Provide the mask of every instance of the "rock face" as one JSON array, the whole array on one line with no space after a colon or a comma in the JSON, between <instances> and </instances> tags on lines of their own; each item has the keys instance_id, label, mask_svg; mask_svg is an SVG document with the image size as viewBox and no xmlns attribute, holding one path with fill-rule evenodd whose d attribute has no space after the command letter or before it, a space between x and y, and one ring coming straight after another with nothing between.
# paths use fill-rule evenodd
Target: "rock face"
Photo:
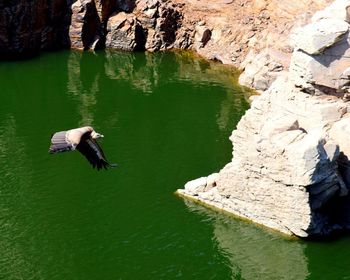
<instances>
[{"instance_id":1,"label":"rock face","mask_svg":"<svg viewBox=\"0 0 350 280\"><path fill-rule=\"evenodd\" d=\"M84 50L107 47L125 50L143 50L154 51L175 48L194 50L204 57L217 60L243 68L253 67L253 58L266 48L268 54L262 60L268 59L267 63L270 70L266 72L264 67L260 67L258 76L255 80L249 77L241 80L248 86L255 86L264 91L275 78L275 74L270 75L271 72L278 72L287 67L291 53L286 38L292 28L307 22L312 12L327 5L331 0L301 1L279 1L275 0L265 1L251 0L225 1L217 0L204 2L192 0L62 0L44 1L34 0L26 1L16 0L0 3L0 53L5 57L11 54L36 52L43 49L69 47ZM251 55L244 61L249 49ZM246 72L255 73L256 69Z\"/></svg>"},{"instance_id":2,"label":"rock face","mask_svg":"<svg viewBox=\"0 0 350 280\"><path fill-rule=\"evenodd\" d=\"M94 0L77 0L72 6L72 22L70 26L69 33L71 44L71 48L80 49L94 49L101 44L103 33L103 28L101 23L101 19L98 14Z\"/></svg>"},{"instance_id":3,"label":"rock face","mask_svg":"<svg viewBox=\"0 0 350 280\"><path fill-rule=\"evenodd\" d=\"M108 33L106 40L106 46L110 48L120 49L126 51L143 50L145 45L145 38L142 27L136 17L132 14L128 14L121 12L113 16L109 19L107 27Z\"/></svg>"},{"instance_id":4,"label":"rock face","mask_svg":"<svg viewBox=\"0 0 350 280\"><path fill-rule=\"evenodd\" d=\"M70 10L71 0L40 1L38 0L17 0L15 1L0 1L0 58L9 58L27 55L46 49L55 49L69 46L69 39L68 32L70 21Z\"/></svg>"},{"instance_id":5,"label":"rock face","mask_svg":"<svg viewBox=\"0 0 350 280\"><path fill-rule=\"evenodd\" d=\"M66 47L83 50L88 50L106 47L130 51L139 50L145 50L154 51L175 48L187 49L191 46L194 33L188 32L187 28L182 28L182 15L181 8L183 4L169 1L149 0L65 0L43 1L36 0L26 1L7 1L0 3L0 55L5 58L18 55L35 53L41 50Z\"/></svg>"},{"instance_id":6,"label":"rock face","mask_svg":"<svg viewBox=\"0 0 350 280\"><path fill-rule=\"evenodd\" d=\"M336 1L336 3L316 14L310 24L298 29L291 37L295 47L288 72L280 74L270 87L254 100L251 107L242 118L230 138L233 144L233 160L214 176L214 183L205 177L187 184L179 193L233 213L287 234L303 237L328 234L336 230L350 228L350 197L349 193L350 183L350 147L348 143L350 128L350 107L348 101L350 79L349 74L350 56L348 12L350 1ZM258 61L257 69L269 66L264 62ZM337 14L329 13L328 9L342 11Z\"/></svg>"},{"instance_id":7,"label":"rock face","mask_svg":"<svg viewBox=\"0 0 350 280\"><path fill-rule=\"evenodd\" d=\"M130 13L116 13L110 17L107 27L106 47L131 51L138 50L158 51L173 48L188 48L191 43L189 35L183 30L181 25L182 21L181 5L175 4L169 1L141 0L136 2L134 10Z\"/></svg>"},{"instance_id":8,"label":"rock face","mask_svg":"<svg viewBox=\"0 0 350 280\"><path fill-rule=\"evenodd\" d=\"M104 47L128 51L146 50L151 51L163 50L173 48L188 48L191 44L190 34L186 34L186 29L182 29L182 21L181 4L176 4L169 1L149 0L127 1L106 1L78 0L72 6L72 22L70 30L71 47L79 49L94 49L100 47Z\"/></svg>"}]
</instances>

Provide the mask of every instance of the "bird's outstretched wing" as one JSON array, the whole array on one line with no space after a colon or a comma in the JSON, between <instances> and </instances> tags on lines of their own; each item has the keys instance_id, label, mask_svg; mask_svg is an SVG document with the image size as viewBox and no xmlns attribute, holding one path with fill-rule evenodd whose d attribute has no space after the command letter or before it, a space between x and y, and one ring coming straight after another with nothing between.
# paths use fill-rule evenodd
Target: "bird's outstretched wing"
<instances>
[{"instance_id":1,"label":"bird's outstretched wing","mask_svg":"<svg viewBox=\"0 0 350 280\"><path fill-rule=\"evenodd\" d=\"M61 152L74 150L76 148L71 143L67 142L66 137L66 132L68 131L63 131L52 134L51 143L49 150L49 153L54 154L52 153L57 153Z\"/></svg>"},{"instance_id":2,"label":"bird's outstretched wing","mask_svg":"<svg viewBox=\"0 0 350 280\"><path fill-rule=\"evenodd\" d=\"M80 142L77 146L76 149L85 156L88 161L92 164L93 168L97 168L97 170L99 170L103 168L106 169L109 167L114 167L115 165L109 163L106 158L101 148L98 144L94 139L90 138Z\"/></svg>"}]
</instances>

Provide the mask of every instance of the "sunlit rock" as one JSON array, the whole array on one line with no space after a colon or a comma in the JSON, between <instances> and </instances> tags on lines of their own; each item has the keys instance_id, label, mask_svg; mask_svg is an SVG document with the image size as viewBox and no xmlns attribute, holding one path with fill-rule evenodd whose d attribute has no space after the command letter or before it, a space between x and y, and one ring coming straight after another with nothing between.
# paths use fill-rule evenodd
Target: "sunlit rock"
<instances>
[{"instance_id":1,"label":"sunlit rock","mask_svg":"<svg viewBox=\"0 0 350 280\"><path fill-rule=\"evenodd\" d=\"M350 1L348 0L336 0L323 10L316 12L312 18L312 22L316 22L322 19L328 19L335 18L343 20L349 22L350 18L350 8L349 10L350 5Z\"/></svg>"},{"instance_id":2,"label":"sunlit rock","mask_svg":"<svg viewBox=\"0 0 350 280\"><path fill-rule=\"evenodd\" d=\"M127 51L132 51L144 48L145 40L143 30L141 26L136 17L132 14L128 14L121 12L110 17L108 21L107 28L106 47L111 48Z\"/></svg>"},{"instance_id":3,"label":"sunlit rock","mask_svg":"<svg viewBox=\"0 0 350 280\"><path fill-rule=\"evenodd\" d=\"M292 36L292 44L295 48L303 51L310 55L314 55L319 54L327 48L333 45L337 42L340 41L343 36L348 30L349 26L344 20L332 18L333 19L324 19L312 23L295 31L296 35Z\"/></svg>"},{"instance_id":4,"label":"sunlit rock","mask_svg":"<svg viewBox=\"0 0 350 280\"><path fill-rule=\"evenodd\" d=\"M344 15L348 13L349 1L336 1L331 7L315 15L312 23L297 30L292 37L293 42L296 47L291 60L290 69L290 76L295 85L299 87L306 92L319 94L323 92L329 94L333 94L341 92L347 92L349 87L350 43L349 31L349 26L348 22L344 21ZM329 13L335 9L342 12L332 14L331 19Z\"/></svg>"},{"instance_id":5,"label":"sunlit rock","mask_svg":"<svg viewBox=\"0 0 350 280\"><path fill-rule=\"evenodd\" d=\"M259 91L263 91L269 88L280 72L285 69L289 62L289 58L281 52L274 50L270 49L266 49L257 55L254 51L250 51L246 58L242 63L241 66L245 71L240 75L239 80L240 84L247 86L252 87Z\"/></svg>"}]
</instances>

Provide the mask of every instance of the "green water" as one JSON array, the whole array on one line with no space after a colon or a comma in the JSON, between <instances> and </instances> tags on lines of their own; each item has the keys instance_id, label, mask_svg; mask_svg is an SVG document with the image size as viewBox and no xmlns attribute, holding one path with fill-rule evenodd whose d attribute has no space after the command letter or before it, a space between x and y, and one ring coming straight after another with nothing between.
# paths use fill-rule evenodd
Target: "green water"
<instances>
[{"instance_id":1,"label":"green water","mask_svg":"<svg viewBox=\"0 0 350 280\"><path fill-rule=\"evenodd\" d=\"M228 138L239 119L248 107L245 94L239 86L235 86L231 70L219 64L196 59L187 54L170 53L148 54L59 52L46 54L31 60L16 62L0 62L1 99L0 108L0 261L0 279L78 280L139 279L350 279L350 267L347 260L350 252L350 239L346 238L330 242L316 243L289 240L277 234L247 223L227 217L176 197L173 192L189 180L215 172L230 161L232 148ZM92 169L87 162L78 152L53 155L47 153L51 132L89 124L106 137L100 142L109 160L120 165L116 169L98 172Z\"/></svg>"}]
</instances>

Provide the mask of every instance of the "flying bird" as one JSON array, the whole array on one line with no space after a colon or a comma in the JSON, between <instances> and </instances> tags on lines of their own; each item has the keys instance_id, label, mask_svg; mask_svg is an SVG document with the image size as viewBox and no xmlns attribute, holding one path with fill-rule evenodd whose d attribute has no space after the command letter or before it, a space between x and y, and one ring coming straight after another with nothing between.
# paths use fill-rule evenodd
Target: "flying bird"
<instances>
[{"instance_id":1,"label":"flying bird","mask_svg":"<svg viewBox=\"0 0 350 280\"><path fill-rule=\"evenodd\" d=\"M98 133L90 126L83 127L57 132L52 135L51 141L51 145L49 149L49 153L52 154L68 151L72 151L77 150L89 161L93 168L97 168L98 171L103 168L106 169L109 167L115 167L115 164L110 164L107 160L101 147L97 143L96 139L104 137L102 134Z\"/></svg>"}]
</instances>

